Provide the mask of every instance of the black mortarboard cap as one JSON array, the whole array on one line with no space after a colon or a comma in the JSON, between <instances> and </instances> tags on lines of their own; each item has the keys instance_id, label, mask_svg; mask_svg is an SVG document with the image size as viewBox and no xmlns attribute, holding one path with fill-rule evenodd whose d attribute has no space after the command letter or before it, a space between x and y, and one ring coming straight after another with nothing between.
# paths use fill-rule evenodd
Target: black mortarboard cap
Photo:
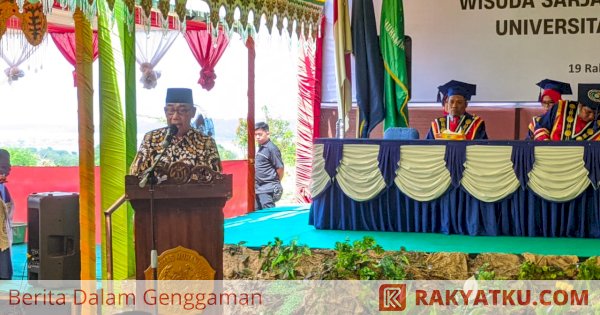
<instances>
[{"instance_id":1,"label":"black mortarboard cap","mask_svg":"<svg viewBox=\"0 0 600 315\"><path fill-rule=\"evenodd\" d=\"M571 95L572 93L571 85L568 83L563 82L549 79L545 79L535 84L538 86L543 90L553 90L557 92L562 95ZM542 92L540 92L539 101L541 101Z\"/></svg>"},{"instance_id":2,"label":"black mortarboard cap","mask_svg":"<svg viewBox=\"0 0 600 315\"><path fill-rule=\"evenodd\" d=\"M542 102L542 96L546 94L552 98L552 101L556 103L561 99L563 95L569 95L574 93L571 90L571 84L554 80L545 79L535 84L540 87L540 94L538 97L538 101ZM547 94L549 90L553 91L559 95L553 94Z\"/></svg>"},{"instance_id":3,"label":"black mortarboard cap","mask_svg":"<svg viewBox=\"0 0 600 315\"><path fill-rule=\"evenodd\" d=\"M600 84L578 84L578 102L592 109L597 110L600 108Z\"/></svg>"},{"instance_id":4,"label":"black mortarboard cap","mask_svg":"<svg viewBox=\"0 0 600 315\"><path fill-rule=\"evenodd\" d=\"M439 92L437 100L442 101L445 97L455 95L462 95L466 100L470 100L472 95L476 95L476 85L454 80L451 80L445 84L438 87Z\"/></svg>"},{"instance_id":5,"label":"black mortarboard cap","mask_svg":"<svg viewBox=\"0 0 600 315\"><path fill-rule=\"evenodd\" d=\"M188 88L168 88L167 91L166 99L165 103L169 104L170 103L177 103L194 105L193 99L192 90Z\"/></svg>"}]
</instances>

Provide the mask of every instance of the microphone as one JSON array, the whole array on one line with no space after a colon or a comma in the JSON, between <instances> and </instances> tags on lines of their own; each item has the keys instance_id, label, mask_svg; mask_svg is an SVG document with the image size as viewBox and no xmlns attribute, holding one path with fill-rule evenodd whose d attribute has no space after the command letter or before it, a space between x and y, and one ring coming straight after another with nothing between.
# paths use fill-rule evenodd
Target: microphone
<instances>
[{"instance_id":1,"label":"microphone","mask_svg":"<svg viewBox=\"0 0 600 315\"><path fill-rule=\"evenodd\" d=\"M165 153L166 149L171 143L174 135L178 134L178 127L175 125L169 125L168 130L166 136L164 140L161 144L162 151L155 157L155 160L151 167L146 170L142 179L139 184L139 188L144 188L148 181L153 179L149 178L154 176L154 170L164 153Z\"/></svg>"},{"instance_id":2,"label":"microphone","mask_svg":"<svg viewBox=\"0 0 600 315\"><path fill-rule=\"evenodd\" d=\"M178 127L175 125L169 125L167 133L165 138L161 145L162 148L165 149L171 144L173 136L177 134L178 132Z\"/></svg>"}]
</instances>

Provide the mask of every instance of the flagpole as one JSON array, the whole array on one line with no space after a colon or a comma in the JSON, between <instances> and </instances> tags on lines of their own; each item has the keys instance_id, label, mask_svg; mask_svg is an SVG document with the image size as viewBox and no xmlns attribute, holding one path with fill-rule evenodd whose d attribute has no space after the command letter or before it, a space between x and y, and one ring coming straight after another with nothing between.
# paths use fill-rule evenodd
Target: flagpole
<instances>
[{"instance_id":1,"label":"flagpole","mask_svg":"<svg viewBox=\"0 0 600 315\"><path fill-rule=\"evenodd\" d=\"M344 133L345 127L345 123L344 125L345 118L344 111L339 108L342 106L338 106L338 112L340 117L337 121L336 126L336 137L340 139L344 139L345 137L345 131Z\"/></svg>"},{"instance_id":2,"label":"flagpole","mask_svg":"<svg viewBox=\"0 0 600 315\"><path fill-rule=\"evenodd\" d=\"M350 54L352 49L352 45L348 7L348 0L333 0L334 26L335 55L336 71L336 75L338 98L338 119L336 125L336 138L343 139L348 126L346 126L348 112L352 105L350 78Z\"/></svg>"}]
</instances>

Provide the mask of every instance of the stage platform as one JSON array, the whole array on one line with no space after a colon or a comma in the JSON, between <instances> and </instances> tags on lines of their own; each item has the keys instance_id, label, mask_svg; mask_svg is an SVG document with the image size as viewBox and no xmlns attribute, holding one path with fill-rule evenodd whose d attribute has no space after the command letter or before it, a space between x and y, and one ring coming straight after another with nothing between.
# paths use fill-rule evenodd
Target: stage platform
<instances>
[{"instance_id":1,"label":"stage platform","mask_svg":"<svg viewBox=\"0 0 600 315\"><path fill-rule=\"evenodd\" d=\"M410 251L431 252L460 252L472 254L485 253L513 253L517 254L527 252L548 255L573 255L581 257L587 257L600 255L600 239L561 238L521 237L497 237L412 233L382 232L318 230L308 224L309 205L293 205L258 211L251 214L224 220L225 244L237 244L244 241L246 247L259 247L265 245L276 237L280 238L286 243L294 239L313 248L333 248L337 241L343 241L347 238L351 240L361 239L365 235L372 236L385 250L398 250L403 247ZM13 246L13 257L14 279L24 279L26 275L26 243ZM97 261L100 262L100 247L97 246ZM96 274L100 275L100 266L98 265Z\"/></svg>"},{"instance_id":2,"label":"stage platform","mask_svg":"<svg viewBox=\"0 0 600 315\"><path fill-rule=\"evenodd\" d=\"M527 252L546 255L575 255L581 257L587 257L600 255L600 239L563 238L523 237L501 237L451 235L424 233L377 232L359 231L318 230L308 224L309 205L277 207L273 209L257 211L251 214L226 220L225 225L225 244L236 244L241 241L246 241L245 247L259 247L273 240L276 235L286 243L293 239L312 248L334 248L336 241L343 241L347 238L354 240L360 239L366 235L373 236L382 247L387 250L398 250L403 247L410 251L433 252L462 252L471 254L486 253L522 253Z\"/></svg>"}]
</instances>

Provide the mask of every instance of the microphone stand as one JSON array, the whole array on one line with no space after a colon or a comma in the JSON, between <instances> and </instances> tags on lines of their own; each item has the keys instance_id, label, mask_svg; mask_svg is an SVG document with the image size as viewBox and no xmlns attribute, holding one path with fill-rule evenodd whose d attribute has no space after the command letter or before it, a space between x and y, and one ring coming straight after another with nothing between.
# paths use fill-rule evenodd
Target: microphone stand
<instances>
[{"instance_id":1,"label":"microphone stand","mask_svg":"<svg viewBox=\"0 0 600 315\"><path fill-rule=\"evenodd\" d=\"M158 183L154 169L149 174L150 185L149 189L150 197L150 206L151 228L151 234L152 244L150 256L151 256L151 265L153 277L154 290L158 293L158 280L157 267L158 269L157 241L155 227L154 200L155 185ZM158 303L154 307L154 314L158 314ZM161 152L160 156L162 156L162 152L166 151L166 149ZM156 165L156 161L154 164Z\"/></svg>"},{"instance_id":2,"label":"microphone stand","mask_svg":"<svg viewBox=\"0 0 600 315\"><path fill-rule=\"evenodd\" d=\"M163 143L161 144L162 150L155 158L153 164L145 171L142 179L139 184L139 188L145 188L146 183L150 183L149 191L150 195L150 210L151 232L152 245L150 254L154 288L158 293L158 256L157 251L156 222L154 204L154 199L155 187L158 183L158 179L156 175L155 169L168 148L171 144L173 137L178 132L178 128L174 125L170 125L167 131L166 137ZM158 304L154 304L154 314L158 314Z\"/></svg>"},{"instance_id":3,"label":"microphone stand","mask_svg":"<svg viewBox=\"0 0 600 315\"><path fill-rule=\"evenodd\" d=\"M156 156L153 165L144 172L144 176L139 184L140 188L145 187L146 183L150 183L149 191L150 195L150 206L151 228L151 234L152 244L150 256L151 260L151 266L154 280L158 280L157 275L158 260L157 256L157 241L155 228L154 199L155 185L158 184L158 179L156 176L155 169L165 152L171 141L170 140L163 145L163 150Z\"/></svg>"}]
</instances>

